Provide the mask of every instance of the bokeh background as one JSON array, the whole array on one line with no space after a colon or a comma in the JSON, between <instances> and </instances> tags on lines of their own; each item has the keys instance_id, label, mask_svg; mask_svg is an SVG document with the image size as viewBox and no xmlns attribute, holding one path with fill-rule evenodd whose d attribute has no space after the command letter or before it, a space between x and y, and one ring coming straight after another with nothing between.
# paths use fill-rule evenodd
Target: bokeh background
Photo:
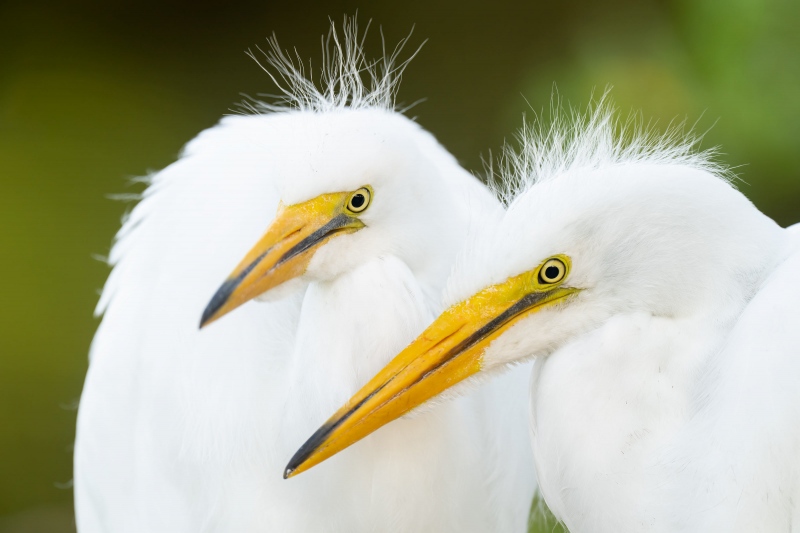
<instances>
[{"instance_id":1,"label":"bokeh background","mask_svg":"<svg viewBox=\"0 0 800 533\"><path fill-rule=\"evenodd\" d=\"M229 111L244 93L254 95L274 90L268 78L243 51L262 44L274 30L284 47L296 47L301 56L319 61L320 36L328 30L329 21L358 11L359 21L375 20L367 49L379 53L378 24L392 43L405 36L415 24L411 47L430 39L407 70L399 97L404 103L427 98L410 112L470 169L480 173L482 159L512 136L525 111L548 109L554 83L565 101L581 107L610 84L614 101L624 114L635 109L664 128L672 119L695 121L707 147L721 145L724 161L738 169L741 189L758 207L785 226L800 221L800 7L798 0L634 0L557 2L534 0L406 0L399 2L232 0L220 2L161 0L15 0L0 2L0 285L0 532L73 532L71 454L75 417L93 331L99 322L91 313L109 269L95 257L107 254L121 216L131 205L108 196L138 194L143 186L130 180L171 163L184 143Z\"/></svg>"}]
</instances>

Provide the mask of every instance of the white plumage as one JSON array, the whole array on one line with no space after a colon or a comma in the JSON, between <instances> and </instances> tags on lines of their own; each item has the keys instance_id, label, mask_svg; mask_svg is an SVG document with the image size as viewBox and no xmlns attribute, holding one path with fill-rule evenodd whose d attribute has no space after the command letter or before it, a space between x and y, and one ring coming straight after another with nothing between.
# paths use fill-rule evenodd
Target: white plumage
<instances>
[{"instance_id":1,"label":"white plumage","mask_svg":"<svg viewBox=\"0 0 800 533\"><path fill-rule=\"evenodd\" d=\"M504 257L483 270L484 283L532 268L553 253L565 253L572 258L572 271L564 283L582 290L572 300L522 319L484 353L487 368L506 361L537 357L531 394L532 439L542 494L553 511L572 532L715 531L796 531L800 516L800 387L800 226L782 230L729 184L728 173L673 130L661 138L635 131L618 134L611 112L601 106L597 112L545 132L527 132L524 158L540 162L529 170L498 231L511 237L502 243L483 241L488 255Z\"/></svg>"},{"instance_id":2,"label":"white plumage","mask_svg":"<svg viewBox=\"0 0 800 533\"><path fill-rule=\"evenodd\" d=\"M522 177L505 219L491 232L509 236L504 239L482 239L474 248L485 261L478 266L475 254L464 258L452 284L480 288L532 268L552 254L564 253L572 257L573 269L565 284L583 289L573 300L522 319L484 353L486 366L537 356L531 399L531 429L540 487L547 504L572 532L707 531L792 531L799 518L797 509L800 454L800 286L800 240L797 228L783 230L760 212L725 180L727 173L673 132L662 139L630 131L633 141L616 132L612 114L602 108L574 122L557 123L551 130L526 132L515 177ZM451 296L453 303L475 291L465 290Z\"/></svg>"},{"instance_id":3,"label":"white plumage","mask_svg":"<svg viewBox=\"0 0 800 533\"><path fill-rule=\"evenodd\" d=\"M359 426L377 427L471 375L504 368L510 363L535 359L530 399L532 440L541 493L554 513L573 533L711 531L740 532L800 531L800 304L800 226L782 229L732 187L725 171L675 130L662 137L635 130L622 131L605 105L593 112L524 131L521 153L511 154L502 181L511 204L498 224L481 227L461 257L448 284L448 310L351 399L335 417L337 427L318 442L339 449L357 439Z\"/></svg>"},{"instance_id":4,"label":"white plumage","mask_svg":"<svg viewBox=\"0 0 800 533\"><path fill-rule=\"evenodd\" d=\"M76 515L80 532L229 532L524 531L535 483L526 432L524 401L528 377L524 371L399 423L303 477L282 480L284 466L304 437L421 330L439 309L440 291L468 228L498 219L503 209L487 189L465 171L425 130L391 109L399 73L391 55L382 67L365 62L354 25L346 25L343 43L333 35L321 91L283 56L272 55L272 66L285 77L286 107L268 106L264 114L227 118L189 143L178 161L155 175L144 196L123 225L111 254L113 268L97 310L104 316L92 346L91 361L79 410L75 458ZM218 286L263 233L279 207L305 202L324 194L355 190L366 184L374 190L374 200L361 217L364 229L331 237L317 249L303 274L268 293L272 301L248 304L199 331L199 316ZM364 72L373 77L371 88L361 84Z\"/></svg>"}]
</instances>

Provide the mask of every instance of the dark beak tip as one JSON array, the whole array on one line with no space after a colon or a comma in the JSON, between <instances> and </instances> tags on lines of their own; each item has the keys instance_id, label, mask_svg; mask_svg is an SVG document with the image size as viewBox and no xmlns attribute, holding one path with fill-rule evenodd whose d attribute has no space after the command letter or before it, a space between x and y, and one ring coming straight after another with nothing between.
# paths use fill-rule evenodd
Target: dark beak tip
<instances>
[{"instance_id":1,"label":"dark beak tip","mask_svg":"<svg viewBox=\"0 0 800 533\"><path fill-rule=\"evenodd\" d=\"M198 329L203 329L212 319L217 309L212 306L213 301L205 308L202 314L199 325Z\"/></svg>"},{"instance_id":2,"label":"dark beak tip","mask_svg":"<svg viewBox=\"0 0 800 533\"><path fill-rule=\"evenodd\" d=\"M216 319L216 315L227 302L231 295L241 282L243 278L228 279L222 284L215 293L203 311L200 322L199 329L201 329Z\"/></svg>"},{"instance_id":3,"label":"dark beak tip","mask_svg":"<svg viewBox=\"0 0 800 533\"><path fill-rule=\"evenodd\" d=\"M297 470L307 461L326 439L329 435L331 431L337 427L341 421L340 419L336 424L329 421L322 425L295 453L289 461L284 471L283 478L287 479L295 474Z\"/></svg>"}]
</instances>

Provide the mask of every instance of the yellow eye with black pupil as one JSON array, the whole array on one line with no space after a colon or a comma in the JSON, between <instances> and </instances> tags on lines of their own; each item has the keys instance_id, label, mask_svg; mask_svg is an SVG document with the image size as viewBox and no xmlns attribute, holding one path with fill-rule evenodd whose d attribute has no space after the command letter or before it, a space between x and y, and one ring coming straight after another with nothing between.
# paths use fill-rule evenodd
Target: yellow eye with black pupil
<instances>
[{"instance_id":1,"label":"yellow eye with black pupil","mask_svg":"<svg viewBox=\"0 0 800 533\"><path fill-rule=\"evenodd\" d=\"M539 282L542 284L553 284L559 282L564 278L566 271L566 266L560 259L550 259L543 265L539 272Z\"/></svg>"},{"instance_id":2,"label":"yellow eye with black pupil","mask_svg":"<svg viewBox=\"0 0 800 533\"><path fill-rule=\"evenodd\" d=\"M364 211L368 206L371 200L371 193L369 189L365 187L363 187L354 192L350 197L347 203L347 209L354 213L359 213Z\"/></svg>"}]
</instances>

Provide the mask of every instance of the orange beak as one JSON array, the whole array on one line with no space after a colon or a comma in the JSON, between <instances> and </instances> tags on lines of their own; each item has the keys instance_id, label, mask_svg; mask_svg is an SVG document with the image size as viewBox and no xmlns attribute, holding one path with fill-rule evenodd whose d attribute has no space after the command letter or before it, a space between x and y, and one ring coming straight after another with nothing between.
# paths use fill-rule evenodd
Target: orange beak
<instances>
[{"instance_id":1,"label":"orange beak","mask_svg":"<svg viewBox=\"0 0 800 533\"><path fill-rule=\"evenodd\" d=\"M359 219L346 213L343 207L350 193L331 193L322 195L303 203L280 207L272 223L263 236L244 258L214 294L202 315L200 327L206 326L248 301L287 281L303 275L316 250L334 236L357 231L365 226Z\"/></svg>"},{"instance_id":2,"label":"orange beak","mask_svg":"<svg viewBox=\"0 0 800 533\"><path fill-rule=\"evenodd\" d=\"M536 281L541 265L532 271L511 278L503 283L486 288L466 300L447 309L415 340L389 363L307 440L290 461L284 473L285 478L291 477L318 464L428 400L482 370L483 355L488 346L521 318L562 301L579 290L558 285L541 287Z\"/></svg>"}]
</instances>

